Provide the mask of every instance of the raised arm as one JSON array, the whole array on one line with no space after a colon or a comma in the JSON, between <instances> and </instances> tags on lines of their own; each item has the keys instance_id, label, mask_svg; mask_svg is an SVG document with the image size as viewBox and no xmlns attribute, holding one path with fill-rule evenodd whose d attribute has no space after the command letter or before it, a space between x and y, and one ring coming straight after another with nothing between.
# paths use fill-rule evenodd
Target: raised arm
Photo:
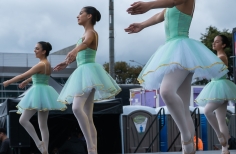
<instances>
[{"instance_id":1,"label":"raised arm","mask_svg":"<svg viewBox=\"0 0 236 154\"><path fill-rule=\"evenodd\" d=\"M25 80L20 84L19 83L19 88L23 88L27 85L28 85L29 82L32 82L32 78L31 77Z\"/></svg>"},{"instance_id":2,"label":"raised arm","mask_svg":"<svg viewBox=\"0 0 236 154\"><path fill-rule=\"evenodd\" d=\"M154 0L156 1L144 2L133 2L135 3L131 4L131 7L127 9L127 12L133 15L140 14L144 13L152 9L160 8L164 8L173 7L179 5L186 5L186 7L189 5L188 2L193 0Z\"/></svg>"},{"instance_id":3,"label":"raised arm","mask_svg":"<svg viewBox=\"0 0 236 154\"><path fill-rule=\"evenodd\" d=\"M64 69L70 64L76 60L77 53L80 51L85 49L91 45L95 37L95 35L93 31L91 30L85 33L83 42L79 45L74 48L73 50L68 53L66 57L64 62L62 62L53 68L53 71L59 71Z\"/></svg>"},{"instance_id":4,"label":"raised arm","mask_svg":"<svg viewBox=\"0 0 236 154\"><path fill-rule=\"evenodd\" d=\"M40 63L36 65L26 72L11 79L4 82L3 83L4 87L6 87L12 83L14 83L22 80L32 76L32 75L42 72L42 70L45 70L45 65L42 63ZM30 78L29 80L31 80Z\"/></svg>"},{"instance_id":5,"label":"raised arm","mask_svg":"<svg viewBox=\"0 0 236 154\"><path fill-rule=\"evenodd\" d=\"M144 28L145 26L145 28L159 23L164 21L164 17L165 11L166 9L163 10L163 11L157 14L145 21L141 23L143 26Z\"/></svg>"},{"instance_id":6,"label":"raised arm","mask_svg":"<svg viewBox=\"0 0 236 154\"><path fill-rule=\"evenodd\" d=\"M85 33L83 42L79 45L75 47L72 51L69 52L66 58L66 63L69 64L75 60L78 52L83 50L91 46L92 43L95 39L95 35L94 31L90 30Z\"/></svg>"},{"instance_id":7,"label":"raised arm","mask_svg":"<svg viewBox=\"0 0 236 154\"><path fill-rule=\"evenodd\" d=\"M126 32L128 32L128 34L137 33L141 31L141 30L145 28L159 23L164 21L165 8L163 11L157 14L145 21L141 23L135 23L131 24L128 28L125 29Z\"/></svg>"}]
</instances>

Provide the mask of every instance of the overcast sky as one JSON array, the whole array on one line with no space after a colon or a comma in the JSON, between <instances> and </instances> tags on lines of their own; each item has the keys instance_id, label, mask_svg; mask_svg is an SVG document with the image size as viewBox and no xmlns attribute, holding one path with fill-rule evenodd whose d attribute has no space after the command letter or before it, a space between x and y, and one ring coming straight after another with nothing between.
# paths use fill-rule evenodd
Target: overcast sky
<instances>
[{"instance_id":1,"label":"overcast sky","mask_svg":"<svg viewBox=\"0 0 236 154\"><path fill-rule=\"evenodd\" d=\"M53 47L52 53L75 43L82 36L84 31L83 27L79 26L76 18L82 8L89 5L97 8L101 13L102 17L100 22L98 22L95 28L99 34L99 46L97 54L97 62L102 64L109 61L109 11L108 13L109 0L0 0L0 52L7 53L33 53L34 46L39 41L47 41L51 43ZM134 60L140 63L145 64L149 58L156 50L159 46L165 42L164 27L163 23L145 29L137 34L125 34L124 29L134 22L140 22L147 19L153 15L161 11L162 9L151 10L147 14L132 16L127 13L126 10L135 0L115 0L115 9L115 61L125 61L134 64L128 60ZM201 36L201 34L206 32L206 28L210 26L216 26L219 30L228 29L231 31L236 25L236 8L236 0L196 0L196 7L190 31L190 37L199 40Z\"/></svg>"}]
</instances>

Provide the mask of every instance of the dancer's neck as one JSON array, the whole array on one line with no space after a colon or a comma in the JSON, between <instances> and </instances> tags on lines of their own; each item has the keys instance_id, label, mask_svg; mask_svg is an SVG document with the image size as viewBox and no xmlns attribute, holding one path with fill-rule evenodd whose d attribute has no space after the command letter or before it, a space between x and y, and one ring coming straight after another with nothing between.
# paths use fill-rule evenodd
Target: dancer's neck
<instances>
[{"instance_id":1,"label":"dancer's neck","mask_svg":"<svg viewBox=\"0 0 236 154\"><path fill-rule=\"evenodd\" d=\"M218 56L226 53L225 52L222 48L221 50L217 50L217 54Z\"/></svg>"}]
</instances>

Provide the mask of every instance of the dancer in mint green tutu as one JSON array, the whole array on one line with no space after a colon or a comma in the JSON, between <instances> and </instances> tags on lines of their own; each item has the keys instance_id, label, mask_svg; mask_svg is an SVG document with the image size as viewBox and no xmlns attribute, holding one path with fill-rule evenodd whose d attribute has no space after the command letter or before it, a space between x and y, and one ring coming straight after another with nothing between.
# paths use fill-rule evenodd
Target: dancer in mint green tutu
<instances>
[{"instance_id":1,"label":"dancer in mint green tutu","mask_svg":"<svg viewBox=\"0 0 236 154\"><path fill-rule=\"evenodd\" d=\"M165 27L166 40L165 44L158 48L158 50L154 53L146 64L139 76L138 79L142 86L146 89L160 89L160 93L170 113L181 133L183 152L186 154L191 154L195 153L193 140L194 132L194 125L189 110L190 100L191 82L195 82L195 78L201 79L205 78L209 79L214 77L219 78L226 74L228 70L222 61L200 42L189 38L189 30L193 16L194 8L195 4L194 0L155 0L148 2L136 2L132 4L130 8L126 11L132 15L144 13L152 9L161 8L167 8L144 22L131 24L125 31L129 33L137 33L146 28L164 21Z\"/></svg>"},{"instance_id":2,"label":"dancer in mint green tutu","mask_svg":"<svg viewBox=\"0 0 236 154\"><path fill-rule=\"evenodd\" d=\"M225 120L227 109L227 105L229 101L236 103L236 86L234 83L227 79L227 74L219 79L214 79L214 78L206 85L198 96L195 101L199 106L205 106L205 115L211 125L215 131L222 146L222 154L229 154L228 147L228 138L229 132L228 128L226 124L226 118ZM228 65L228 61L227 56L224 50L225 48L229 46L229 42L227 37L224 35L219 35L214 38L214 42L212 43L213 49L217 51L217 56L226 64L224 65ZM213 113L215 110L215 114Z\"/></svg>"},{"instance_id":3,"label":"dancer in mint green tutu","mask_svg":"<svg viewBox=\"0 0 236 154\"><path fill-rule=\"evenodd\" d=\"M48 154L49 133L47 124L47 120L49 112L49 110L59 110L64 111L67 107L63 104L56 101L58 94L52 87L48 85L48 81L50 77L51 71L51 67L47 57L49 53L52 48L50 43L41 41L37 43L34 50L36 57L40 59L40 62L31 68L31 69L24 73L4 82L3 83L5 88L12 83L25 79L28 77L30 77L19 85L20 88L24 88L29 82L33 81L33 85L26 93L17 106L18 110L18 113L22 113L19 122L26 130L33 139L41 153ZM35 129L29 120L38 111L38 121L41 134L42 138L41 142L39 138L35 131Z\"/></svg>"},{"instance_id":4,"label":"dancer in mint green tutu","mask_svg":"<svg viewBox=\"0 0 236 154\"><path fill-rule=\"evenodd\" d=\"M76 60L77 64L77 68L71 75L64 86L58 98L58 101L68 104L73 103L72 109L77 119L83 133L85 137L89 154L97 154L97 134L96 129L93 122L93 111L94 101L106 99L113 97L120 92L120 88L113 79L103 68L100 64L95 63L95 59L97 50L98 42L98 35L94 28L95 23L100 20L101 16L99 12L96 8L90 6L83 8L78 16L78 24L83 26L85 30L84 36L79 39L75 48L70 52L68 54L65 61L61 63L54 68L55 71L58 71L67 67L67 65Z\"/></svg>"}]
</instances>

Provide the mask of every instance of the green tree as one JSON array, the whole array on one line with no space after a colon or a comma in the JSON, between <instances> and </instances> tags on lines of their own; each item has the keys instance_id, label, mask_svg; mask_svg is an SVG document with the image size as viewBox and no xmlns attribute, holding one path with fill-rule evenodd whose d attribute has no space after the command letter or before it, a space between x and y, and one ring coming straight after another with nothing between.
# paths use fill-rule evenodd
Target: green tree
<instances>
[{"instance_id":1,"label":"green tree","mask_svg":"<svg viewBox=\"0 0 236 154\"><path fill-rule=\"evenodd\" d=\"M232 34L228 29L224 29L221 31L216 28L217 27L209 26L210 27L206 28L206 33L202 34L201 33L201 37L200 39L202 43L206 46L213 52L216 54L216 53L212 48L212 44L214 40L215 36L220 35L218 34L222 34L228 37L230 44L232 39ZM233 63L233 59L229 57L233 55L233 51L231 43L230 46L225 49L225 51L228 57L228 64L229 73L228 74L231 79L233 76L233 67L232 69ZM204 81L199 81L195 84L205 84L209 82L206 80L202 80Z\"/></svg>"},{"instance_id":2,"label":"green tree","mask_svg":"<svg viewBox=\"0 0 236 154\"><path fill-rule=\"evenodd\" d=\"M115 63L115 79L118 84L138 84L137 78L142 69L142 67L140 66L132 66L129 64L123 61L120 61ZM106 71L109 72L109 63L104 63L103 66Z\"/></svg>"}]
</instances>

